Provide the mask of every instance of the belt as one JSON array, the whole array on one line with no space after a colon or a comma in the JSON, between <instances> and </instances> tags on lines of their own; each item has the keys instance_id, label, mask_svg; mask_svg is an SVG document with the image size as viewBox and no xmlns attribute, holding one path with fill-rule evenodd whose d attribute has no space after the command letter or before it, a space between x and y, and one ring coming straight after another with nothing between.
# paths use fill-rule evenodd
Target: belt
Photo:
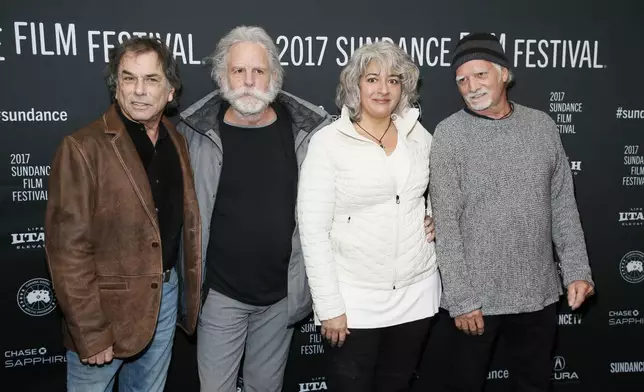
<instances>
[{"instance_id":1,"label":"belt","mask_svg":"<svg viewBox=\"0 0 644 392\"><path fill-rule=\"evenodd\" d=\"M162 273L162 281L165 283L169 282L171 275L171 269L167 270Z\"/></svg>"}]
</instances>

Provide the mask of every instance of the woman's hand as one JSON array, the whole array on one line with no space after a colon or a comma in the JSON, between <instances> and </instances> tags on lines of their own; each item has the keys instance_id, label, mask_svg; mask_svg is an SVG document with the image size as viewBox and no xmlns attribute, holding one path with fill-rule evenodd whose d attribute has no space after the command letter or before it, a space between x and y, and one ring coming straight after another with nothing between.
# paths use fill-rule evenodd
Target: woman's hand
<instances>
[{"instance_id":1,"label":"woman's hand","mask_svg":"<svg viewBox=\"0 0 644 392\"><path fill-rule=\"evenodd\" d=\"M337 343L337 347L342 347L347 336L351 334L347 327L347 322L346 313L339 316L328 320L322 320L321 331L321 335L328 340L331 346L335 347Z\"/></svg>"}]
</instances>

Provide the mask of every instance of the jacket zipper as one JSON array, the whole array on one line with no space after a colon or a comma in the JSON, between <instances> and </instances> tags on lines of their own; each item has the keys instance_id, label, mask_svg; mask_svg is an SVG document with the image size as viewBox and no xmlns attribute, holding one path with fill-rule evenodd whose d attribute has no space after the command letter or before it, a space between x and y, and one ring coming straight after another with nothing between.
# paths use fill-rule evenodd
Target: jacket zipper
<instances>
[{"instance_id":1,"label":"jacket zipper","mask_svg":"<svg viewBox=\"0 0 644 392\"><path fill-rule=\"evenodd\" d=\"M396 190L395 202L396 206L395 220L395 234L394 238L395 242L394 247L394 253L393 276L393 282L392 286L395 291L396 287L396 264L398 256L399 235L400 217L400 196L398 192L402 192L405 188L413 169L414 160L410 157L410 165L409 172L404 182L400 188Z\"/></svg>"},{"instance_id":2,"label":"jacket zipper","mask_svg":"<svg viewBox=\"0 0 644 392\"><path fill-rule=\"evenodd\" d=\"M399 221L400 195L396 193L395 198L395 205L396 203L395 212L395 216L396 220L395 225L395 233L394 237L395 241L394 246L393 278L392 285L393 289L396 290L396 263L398 256L398 251ZM364 141L368 142L370 141L362 137L358 138L351 135L347 134L343 132L346 136L351 137L355 139ZM381 152L384 153L383 160L387 154L383 152L385 151ZM348 224L350 221L350 216L347 222ZM406 185L407 178L404 185Z\"/></svg>"},{"instance_id":3,"label":"jacket zipper","mask_svg":"<svg viewBox=\"0 0 644 392\"><path fill-rule=\"evenodd\" d=\"M394 231L394 254L392 266L393 270L392 277L392 287L395 291L396 287L396 262L398 257L398 253L399 221L399 213L400 197L396 189L395 202L395 221L394 226L395 224ZM383 162L386 158L386 153L383 151L381 151L383 155Z\"/></svg>"},{"instance_id":4,"label":"jacket zipper","mask_svg":"<svg viewBox=\"0 0 644 392\"><path fill-rule=\"evenodd\" d=\"M392 266L393 264L392 283L392 287L395 291L396 287L396 262L398 257L398 253L399 221L399 216L400 196L396 192L395 199L395 228L394 233L395 231L394 240L395 240L394 245L394 256ZM386 157L386 152L382 151L383 157L383 161ZM350 221L350 216L347 222L348 224ZM364 142L370 142L365 139ZM361 138L357 140L362 140Z\"/></svg>"},{"instance_id":5,"label":"jacket zipper","mask_svg":"<svg viewBox=\"0 0 644 392\"><path fill-rule=\"evenodd\" d=\"M216 148L220 150L221 155L221 159L219 163L219 167L215 169L219 172L219 177L221 180L221 174L223 162L223 148L208 135L204 134L215 146ZM215 199L217 194L220 183L220 181L218 181L214 191L214 195L212 195L212 198ZM213 201L212 207L212 211L208 211L208 216L212 216L213 211L215 206L215 202ZM221 143L221 139L220 137L220 141Z\"/></svg>"}]
</instances>

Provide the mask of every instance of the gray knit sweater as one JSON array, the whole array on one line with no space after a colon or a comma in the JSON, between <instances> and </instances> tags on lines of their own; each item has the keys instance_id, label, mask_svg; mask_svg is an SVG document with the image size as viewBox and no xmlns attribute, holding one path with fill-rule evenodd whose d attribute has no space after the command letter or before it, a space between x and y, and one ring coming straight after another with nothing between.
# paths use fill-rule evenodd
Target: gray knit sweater
<instances>
[{"instance_id":1,"label":"gray knit sweater","mask_svg":"<svg viewBox=\"0 0 644 392\"><path fill-rule=\"evenodd\" d=\"M436 225L436 240L437 260L444 285L443 306L454 317L480 308L485 315L511 314L537 311L558 300L563 291L554 258L553 243L560 260L564 286L575 280L585 280L593 284L590 271L584 237L575 200L571 170L555 124L546 113L515 104L514 111L507 119L495 120L479 117L462 110L442 121L436 128L430 156L430 192Z\"/></svg>"}]
</instances>

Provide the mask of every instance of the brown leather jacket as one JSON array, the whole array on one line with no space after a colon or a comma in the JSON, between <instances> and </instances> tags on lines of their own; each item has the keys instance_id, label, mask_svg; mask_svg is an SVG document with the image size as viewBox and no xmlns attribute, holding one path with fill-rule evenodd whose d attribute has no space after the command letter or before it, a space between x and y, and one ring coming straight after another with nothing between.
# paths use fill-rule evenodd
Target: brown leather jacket
<instances>
[{"instance_id":1,"label":"brown leather jacket","mask_svg":"<svg viewBox=\"0 0 644 392\"><path fill-rule=\"evenodd\" d=\"M134 145L119 117L116 106L112 105L101 118L64 139L54 157L49 180L49 192L45 223L45 248L56 297L64 316L63 329L65 346L83 358L90 357L113 345L115 357L125 358L136 355L148 345L154 334L160 306L162 283L162 258L158 220L147 176ZM186 141L165 116L163 121L177 150L183 173L184 205L184 220L182 245L183 265L178 265L187 314L182 326L188 333L194 332L199 311L201 280L201 237L200 218Z\"/></svg>"}]
</instances>

